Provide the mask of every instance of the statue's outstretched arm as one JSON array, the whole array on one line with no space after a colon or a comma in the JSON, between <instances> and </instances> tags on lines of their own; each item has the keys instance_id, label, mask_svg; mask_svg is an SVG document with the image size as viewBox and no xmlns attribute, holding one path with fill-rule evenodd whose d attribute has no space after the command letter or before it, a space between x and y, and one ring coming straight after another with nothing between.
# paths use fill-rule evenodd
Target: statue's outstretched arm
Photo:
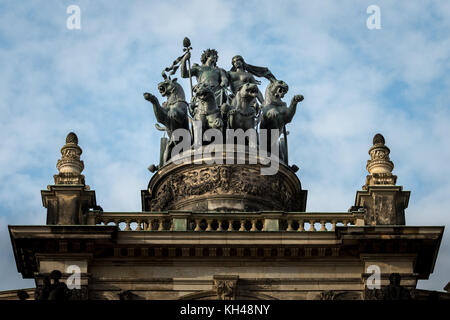
<instances>
[{"instance_id":1,"label":"statue's outstretched arm","mask_svg":"<svg viewBox=\"0 0 450 320\"><path fill-rule=\"evenodd\" d=\"M297 106L297 104L303 100L305 98L301 95L296 95L292 98L291 103L286 114L285 121L285 123L290 123L292 120L296 112Z\"/></svg>"},{"instance_id":2,"label":"statue's outstretched arm","mask_svg":"<svg viewBox=\"0 0 450 320\"><path fill-rule=\"evenodd\" d=\"M152 103L155 116L157 121L165 125L167 125L168 122L168 118L166 113L164 110L161 106L157 98L157 97L150 93L144 93L144 98L150 102Z\"/></svg>"}]
</instances>

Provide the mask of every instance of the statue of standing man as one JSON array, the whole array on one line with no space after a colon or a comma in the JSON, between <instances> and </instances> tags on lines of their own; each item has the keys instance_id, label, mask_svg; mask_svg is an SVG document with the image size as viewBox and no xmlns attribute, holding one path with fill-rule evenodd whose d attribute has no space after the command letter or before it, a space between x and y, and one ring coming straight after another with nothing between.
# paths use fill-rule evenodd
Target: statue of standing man
<instances>
[{"instance_id":1,"label":"statue of standing man","mask_svg":"<svg viewBox=\"0 0 450 320\"><path fill-rule=\"evenodd\" d=\"M189 72L186 63L190 57L190 52L187 52L183 57L181 61L180 71L183 78L189 78L190 75L196 77L198 84L202 83L208 86L214 93L216 103L218 107L227 102L227 98L226 89L229 84L226 71L218 67L217 68L218 52L214 49L206 49L202 54L201 59L202 65L194 64Z\"/></svg>"}]
</instances>

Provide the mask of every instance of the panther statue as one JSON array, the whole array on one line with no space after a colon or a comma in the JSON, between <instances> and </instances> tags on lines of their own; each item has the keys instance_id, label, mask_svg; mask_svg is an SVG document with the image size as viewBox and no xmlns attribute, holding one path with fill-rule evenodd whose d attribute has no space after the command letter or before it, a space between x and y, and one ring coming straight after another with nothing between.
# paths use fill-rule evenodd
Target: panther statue
<instances>
[{"instance_id":1,"label":"panther statue","mask_svg":"<svg viewBox=\"0 0 450 320\"><path fill-rule=\"evenodd\" d=\"M163 131L167 132L169 139L165 145L163 157L163 163L167 162L170 158L172 149L177 144L172 137L172 133L177 129L184 129L189 130L189 122L187 112L188 103L185 100L185 95L182 86L178 83L176 78L174 79L166 78L164 81L158 84L158 90L163 97L167 97L167 99L161 106L156 96L149 93L144 93L144 98L152 103L155 115L158 122L165 126L155 125L157 129Z\"/></svg>"},{"instance_id":2,"label":"panther statue","mask_svg":"<svg viewBox=\"0 0 450 320\"><path fill-rule=\"evenodd\" d=\"M240 87L232 101L230 109L227 113L228 128L235 129L242 129L245 131L251 128L255 128L256 126L257 105L255 105L255 99L258 93L258 88L256 84L250 83L246 83Z\"/></svg>"},{"instance_id":3,"label":"panther statue","mask_svg":"<svg viewBox=\"0 0 450 320\"><path fill-rule=\"evenodd\" d=\"M261 129L276 129L281 130L287 124L291 122L296 111L297 105L300 102L304 99L302 95L295 95L292 100L288 109L286 103L281 100L288 91L288 85L284 81L276 80L271 82L266 89L265 98L262 109Z\"/></svg>"},{"instance_id":4,"label":"panther statue","mask_svg":"<svg viewBox=\"0 0 450 320\"><path fill-rule=\"evenodd\" d=\"M193 89L194 96L191 102L189 109L190 112L194 121L194 127L199 123L201 127L202 134L209 129L217 129L222 131L224 125L221 112L216 103L215 97L214 93L208 85L204 83L198 83ZM195 144L199 143L202 137L194 137ZM198 128L194 128L194 136L196 132L197 132Z\"/></svg>"},{"instance_id":5,"label":"panther statue","mask_svg":"<svg viewBox=\"0 0 450 320\"><path fill-rule=\"evenodd\" d=\"M305 98L301 95L296 95L292 98L289 108L282 99L288 91L288 86L284 81L278 80L274 80L266 87L265 98L262 109L260 129L267 129L268 147L268 152L275 141L270 140L271 135L269 130L278 129L280 135L282 131L285 131L285 126L292 121L294 115L295 115L297 104ZM280 157L287 162L287 157L286 140L284 147L280 145L280 147L284 148L280 154Z\"/></svg>"}]
</instances>

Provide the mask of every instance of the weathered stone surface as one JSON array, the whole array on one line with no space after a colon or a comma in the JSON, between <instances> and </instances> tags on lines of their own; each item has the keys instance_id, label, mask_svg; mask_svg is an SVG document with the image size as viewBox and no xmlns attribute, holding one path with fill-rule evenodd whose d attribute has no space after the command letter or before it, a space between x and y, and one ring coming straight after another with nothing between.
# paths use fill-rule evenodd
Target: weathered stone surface
<instances>
[{"instance_id":1,"label":"weathered stone surface","mask_svg":"<svg viewBox=\"0 0 450 320\"><path fill-rule=\"evenodd\" d=\"M301 189L300 181L292 170L283 164L279 162L279 171L274 175L261 175L261 164L226 164L226 156L218 155L223 164L208 164L204 163L184 164L178 164L170 163L156 173L151 179L147 190L142 192L143 211L188 210L213 211L219 212L228 211L247 211L270 210L293 211L305 211L307 191Z\"/></svg>"},{"instance_id":2,"label":"weathered stone surface","mask_svg":"<svg viewBox=\"0 0 450 320\"><path fill-rule=\"evenodd\" d=\"M369 174L366 178L366 183L364 187L363 185L363 190L367 190L368 186L375 185L395 185L398 176L393 175L392 172L394 166L393 162L389 159L390 150L385 144L385 138L380 134L376 134L373 139L373 146L370 148L369 153L371 159L367 161L367 165L366 167L369 173Z\"/></svg>"},{"instance_id":3,"label":"weathered stone surface","mask_svg":"<svg viewBox=\"0 0 450 320\"><path fill-rule=\"evenodd\" d=\"M375 263L380 266L382 287L388 285L389 273L399 273L402 277L402 285L408 289L415 288L418 279L427 279L432 269L443 231L443 227L337 227L336 232L150 232L143 231L114 233L114 226L11 226L10 231L20 272L27 278L35 278L39 287L43 285L43 280L53 269L64 271L68 265L80 265L82 278L81 287L89 290L75 293L73 298L105 299L181 299L363 299L367 266ZM61 252L61 246L51 244L55 239L62 239L70 250ZM339 248L339 254L334 254L332 248ZM69 274L63 274L62 280L66 279ZM398 243L412 244L405 247Z\"/></svg>"},{"instance_id":4,"label":"weathered stone surface","mask_svg":"<svg viewBox=\"0 0 450 320\"><path fill-rule=\"evenodd\" d=\"M364 295L365 300L411 300L411 293L409 289L405 287L400 285L401 279L401 275L398 273L391 273L389 277L390 284L380 289L366 289Z\"/></svg>"},{"instance_id":5,"label":"weathered stone surface","mask_svg":"<svg viewBox=\"0 0 450 320\"><path fill-rule=\"evenodd\" d=\"M82 153L82 149L78 145L78 138L75 133L71 132L66 136L66 144L62 147L61 152L62 157L57 163L57 168L59 172L57 175L54 175L55 184L80 184L84 185L84 177L81 173L84 168L84 163L80 160L80 156Z\"/></svg>"},{"instance_id":6,"label":"weathered stone surface","mask_svg":"<svg viewBox=\"0 0 450 320\"><path fill-rule=\"evenodd\" d=\"M43 205L47 210L47 224L54 225L80 225L87 224L87 214L90 208L99 208L96 203L95 191L90 190L89 186L85 184L85 177L81 173L84 168L84 163L79 159L82 151L78 144L78 139L75 133L71 132L66 138L66 143L61 150L62 158L56 163L59 173L54 176L55 185L48 186L46 190L41 191Z\"/></svg>"},{"instance_id":7,"label":"weathered stone surface","mask_svg":"<svg viewBox=\"0 0 450 320\"><path fill-rule=\"evenodd\" d=\"M216 292L218 300L235 300L238 293L238 288L237 288L239 276L228 275L226 276L215 276L213 277L214 281L214 283L213 287Z\"/></svg>"},{"instance_id":8,"label":"weathered stone surface","mask_svg":"<svg viewBox=\"0 0 450 320\"><path fill-rule=\"evenodd\" d=\"M368 186L367 190L357 191L355 202L355 206L364 208L366 210L365 219L365 224L370 225L405 225L405 210L408 206L410 191L403 191L402 186L380 186Z\"/></svg>"},{"instance_id":9,"label":"weathered stone surface","mask_svg":"<svg viewBox=\"0 0 450 320\"><path fill-rule=\"evenodd\" d=\"M90 208L97 207L95 195L95 191L86 189L83 185L54 185L48 186L48 190L42 190L41 193L43 205L47 210L47 224L51 225L55 225L59 224L64 225L80 225L87 224L87 215Z\"/></svg>"},{"instance_id":10,"label":"weathered stone surface","mask_svg":"<svg viewBox=\"0 0 450 320\"><path fill-rule=\"evenodd\" d=\"M374 135L373 144L369 151L371 159L367 161L367 169L369 174L366 178L366 184L362 187L362 191L357 191L354 208L361 208L365 209L365 224L372 225L405 225L405 210L408 206L410 191L403 191L403 187L395 185L397 178L392 172L394 165L389 156L390 150L385 144L385 138L380 134Z\"/></svg>"}]
</instances>

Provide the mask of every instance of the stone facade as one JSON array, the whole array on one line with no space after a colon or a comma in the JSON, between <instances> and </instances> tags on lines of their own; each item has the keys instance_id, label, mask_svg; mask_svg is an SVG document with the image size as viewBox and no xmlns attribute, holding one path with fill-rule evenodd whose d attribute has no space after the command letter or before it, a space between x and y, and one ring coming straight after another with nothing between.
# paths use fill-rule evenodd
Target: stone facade
<instances>
[{"instance_id":1,"label":"stone facade","mask_svg":"<svg viewBox=\"0 0 450 320\"><path fill-rule=\"evenodd\" d=\"M200 162L189 164L176 164L170 161L157 171L142 194L143 212L104 212L95 203L95 193L78 180L73 184L55 177L55 185L42 192L44 204L48 211L48 224L44 226L10 226L9 229L18 270L24 278L34 278L36 282L35 294L30 297L58 296L54 288L65 286L49 280L59 273L62 283L67 283L75 265L79 273L79 287L67 293L66 299L102 299L125 300L164 299L292 299L301 300L425 299L428 295L415 289L419 279L427 279L433 270L443 233L444 227L414 227L405 225L404 210L408 205L409 192L403 191L392 174L393 165L383 138L377 135L370 153L367 182L362 191L358 191L355 204L348 212L306 212L306 192L290 167L280 163L278 173L272 177L259 175L259 164L215 164ZM378 267L381 287L372 291L367 290L374 266ZM80 165L69 166L73 177L81 174ZM73 135L66 144L77 150ZM79 153L75 152L74 162L79 164ZM440 299L450 298L447 294L438 294Z\"/></svg>"}]
</instances>

